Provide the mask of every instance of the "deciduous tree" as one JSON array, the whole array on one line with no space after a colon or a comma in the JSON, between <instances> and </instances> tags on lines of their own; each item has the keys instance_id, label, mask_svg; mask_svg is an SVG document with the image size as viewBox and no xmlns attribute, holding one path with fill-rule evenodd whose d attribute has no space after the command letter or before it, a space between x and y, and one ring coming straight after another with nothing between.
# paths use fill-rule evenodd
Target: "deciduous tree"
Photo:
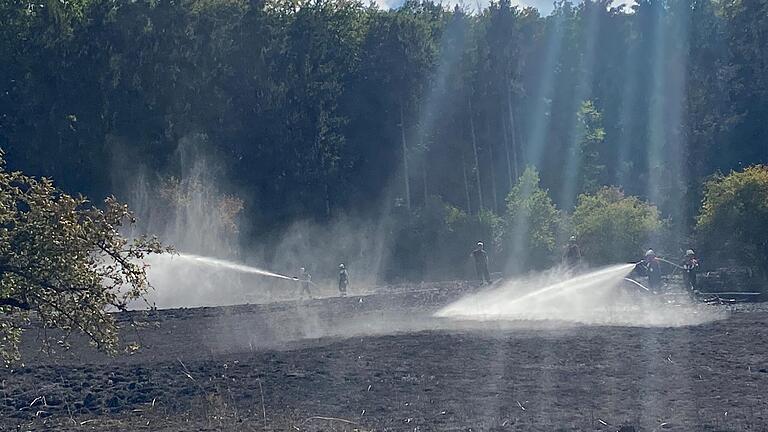
<instances>
[{"instance_id":1,"label":"deciduous tree","mask_svg":"<svg viewBox=\"0 0 768 432\"><path fill-rule=\"evenodd\" d=\"M21 173L8 171L0 153L0 355L7 362L19 357L17 349L25 323L34 318L45 328L62 330L55 337L63 344L74 330L84 333L97 348L112 353L117 349L117 327L110 311L125 310L130 302L141 299L150 287L143 258L149 254L167 251L158 240L148 237L128 239L120 231L135 220L127 206L110 197L105 200L103 208L94 207L83 196L71 196L56 188L51 180L32 178Z\"/></svg>"},{"instance_id":2,"label":"deciduous tree","mask_svg":"<svg viewBox=\"0 0 768 432\"><path fill-rule=\"evenodd\" d=\"M571 218L573 234L577 237L585 260L592 264L599 265L612 264L629 261L637 261L642 255L643 248L647 247L652 235L662 228L659 212L654 206L633 196L626 196L620 189L613 187L606 187L592 194L582 194Z\"/></svg>"},{"instance_id":3,"label":"deciduous tree","mask_svg":"<svg viewBox=\"0 0 768 432\"><path fill-rule=\"evenodd\" d=\"M697 239L711 259L722 259L735 258L747 265L753 266L760 270L764 276L768 276L768 166L757 165L726 175L716 175L705 184L704 198L697 223Z\"/></svg>"}]
</instances>

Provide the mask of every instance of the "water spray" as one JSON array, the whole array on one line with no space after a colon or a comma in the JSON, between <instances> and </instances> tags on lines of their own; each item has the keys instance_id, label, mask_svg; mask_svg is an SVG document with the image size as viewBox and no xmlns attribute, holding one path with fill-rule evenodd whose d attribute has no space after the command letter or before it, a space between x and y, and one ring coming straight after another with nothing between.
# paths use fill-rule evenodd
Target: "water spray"
<instances>
[{"instance_id":1,"label":"water spray","mask_svg":"<svg viewBox=\"0 0 768 432\"><path fill-rule=\"evenodd\" d=\"M644 292L650 291L640 283L627 277L635 263L624 263L596 270L574 276L560 269L508 281L491 290L470 294L448 305L435 313L433 317L461 322L473 321L522 323L528 321L568 322L583 325L670 326L691 325L720 319L723 315L709 309L703 310L690 303L688 299L681 299L672 309L665 299L654 296L635 296L620 287L622 283L631 283Z\"/></svg>"},{"instance_id":2,"label":"water spray","mask_svg":"<svg viewBox=\"0 0 768 432\"><path fill-rule=\"evenodd\" d=\"M299 280L298 277L294 277L271 272L254 267L214 258L182 253L171 257L171 259L176 258L201 264L250 274L254 274L281 279L295 281Z\"/></svg>"},{"instance_id":3,"label":"water spray","mask_svg":"<svg viewBox=\"0 0 768 432\"><path fill-rule=\"evenodd\" d=\"M518 303L527 299L544 300L559 295L565 294L571 291L607 283L616 278L616 272L624 272L630 268L630 263L615 267L611 267L577 276L545 287L541 289L527 294L516 299L511 303Z\"/></svg>"},{"instance_id":4,"label":"water spray","mask_svg":"<svg viewBox=\"0 0 768 432\"><path fill-rule=\"evenodd\" d=\"M627 276L634 264L621 264L574 276L567 273L557 272L509 282L491 291L474 294L459 300L437 312L436 317L486 317L491 316L502 317L529 317L535 315L539 317L546 316L553 319L561 319L565 314L572 313L577 303L591 304ZM583 290L588 292L587 298L583 296Z\"/></svg>"}]
</instances>

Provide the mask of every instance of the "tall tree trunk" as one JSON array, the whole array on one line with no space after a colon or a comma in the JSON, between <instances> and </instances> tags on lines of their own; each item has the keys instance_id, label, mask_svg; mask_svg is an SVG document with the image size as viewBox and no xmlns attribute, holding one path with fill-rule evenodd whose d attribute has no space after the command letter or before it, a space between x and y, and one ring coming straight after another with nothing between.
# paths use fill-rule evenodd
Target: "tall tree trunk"
<instances>
[{"instance_id":1,"label":"tall tree trunk","mask_svg":"<svg viewBox=\"0 0 768 432\"><path fill-rule=\"evenodd\" d=\"M325 187L325 195L326 213L326 217L330 219L331 213L331 201L330 190L329 185L326 178Z\"/></svg>"},{"instance_id":2,"label":"tall tree trunk","mask_svg":"<svg viewBox=\"0 0 768 432\"><path fill-rule=\"evenodd\" d=\"M513 170L512 165L510 151L510 142L507 124L507 120L504 112L502 111L501 119L503 134L505 155L506 157L506 163L508 182L508 191L512 191L511 190L514 184Z\"/></svg>"},{"instance_id":3,"label":"tall tree trunk","mask_svg":"<svg viewBox=\"0 0 768 432\"><path fill-rule=\"evenodd\" d=\"M405 125L403 103L401 97L400 104L400 116L401 138L402 149L403 157L404 179L406 202L407 209L410 211L411 209L411 201L409 181L408 156L408 152L406 138Z\"/></svg>"},{"instance_id":4,"label":"tall tree trunk","mask_svg":"<svg viewBox=\"0 0 768 432\"><path fill-rule=\"evenodd\" d=\"M514 115L514 110L512 102L512 90L508 87L508 94L507 101L509 118L510 132L511 139L513 160L514 174L516 180L519 176L518 149L517 130ZM509 86L511 87L511 80Z\"/></svg>"},{"instance_id":5,"label":"tall tree trunk","mask_svg":"<svg viewBox=\"0 0 768 432\"><path fill-rule=\"evenodd\" d=\"M478 210L481 211L484 209L484 203L482 193L479 159L478 155L477 142L474 123L474 116L471 99L471 95L468 99L469 111L470 129L472 141L475 164L474 168L475 172L477 190L478 194L478 202L479 206Z\"/></svg>"},{"instance_id":6,"label":"tall tree trunk","mask_svg":"<svg viewBox=\"0 0 768 432\"><path fill-rule=\"evenodd\" d=\"M427 169L427 165L426 154L425 152L422 165L422 178L423 186L424 202L425 206L426 206L428 195Z\"/></svg>"},{"instance_id":7,"label":"tall tree trunk","mask_svg":"<svg viewBox=\"0 0 768 432\"><path fill-rule=\"evenodd\" d=\"M315 133L314 146L314 151L315 157L319 157L323 188L324 206L325 213L327 218L330 218L331 210L330 190L326 165L326 156L320 149L320 133L319 131Z\"/></svg>"},{"instance_id":8,"label":"tall tree trunk","mask_svg":"<svg viewBox=\"0 0 768 432\"><path fill-rule=\"evenodd\" d=\"M495 161L493 149L495 140L491 136L490 120L488 116L486 116L486 135L489 139L489 143L488 147L489 149L490 163L489 167L490 171L492 194L493 211L496 212L498 211L498 198L496 182L495 170L494 165L495 165Z\"/></svg>"},{"instance_id":9,"label":"tall tree trunk","mask_svg":"<svg viewBox=\"0 0 768 432\"><path fill-rule=\"evenodd\" d=\"M472 215L470 190L468 178L466 168L466 163L464 155L464 151L462 149L461 154L461 162L463 178L464 186L466 197L466 204L467 214Z\"/></svg>"}]
</instances>

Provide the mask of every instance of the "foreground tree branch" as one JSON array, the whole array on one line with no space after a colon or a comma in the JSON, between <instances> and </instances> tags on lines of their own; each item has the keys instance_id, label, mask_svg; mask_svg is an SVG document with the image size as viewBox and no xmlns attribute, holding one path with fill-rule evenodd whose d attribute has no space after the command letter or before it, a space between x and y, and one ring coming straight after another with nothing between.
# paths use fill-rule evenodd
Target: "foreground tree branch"
<instances>
[{"instance_id":1,"label":"foreground tree branch","mask_svg":"<svg viewBox=\"0 0 768 432\"><path fill-rule=\"evenodd\" d=\"M35 179L18 172L7 171L0 151L0 355L6 363L18 358L18 345L23 327L33 311L44 328L57 328L63 330L57 342L66 346L66 339L73 330L84 333L98 349L113 353L117 346L117 329L109 310L124 310L130 302L142 298L150 287L143 260L148 254L171 252L155 238L143 237L132 239L125 238L121 233L125 226L134 223L135 219L127 206L109 196L101 208L93 206L83 197L73 197L58 190L49 179Z\"/></svg>"}]
</instances>

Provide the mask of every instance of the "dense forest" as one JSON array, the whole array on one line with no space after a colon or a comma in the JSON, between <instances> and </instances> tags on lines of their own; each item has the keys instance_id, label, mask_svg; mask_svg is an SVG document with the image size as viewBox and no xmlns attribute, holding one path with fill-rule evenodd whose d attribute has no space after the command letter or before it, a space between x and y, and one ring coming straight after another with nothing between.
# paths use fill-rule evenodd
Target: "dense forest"
<instances>
[{"instance_id":1,"label":"dense forest","mask_svg":"<svg viewBox=\"0 0 768 432\"><path fill-rule=\"evenodd\" d=\"M582 195L639 197L629 207L640 208L646 200L656 206L667 230L685 238L693 233L707 177L768 160L768 0L641 0L631 7L613 7L611 1L557 2L550 16L500 0L477 12L433 3L408 1L395 11L343 0L145 0L126 2L106 0L0 0L0 144L10 167L37 176L51 176L64 191L95 197L129 194L124 178L144 169L161 179L181 176L180 143L193 141L213 157L227 181L221 192L238 198L223 202L243 214L239 223L246 243L260 240L298 220L330 221L343 215L377 217L384 211L398 221L393 266L410 271L399 276L424 277L438 245L459 250L443 260L443 269L466 256L477 238L492 240L502 255L505 245L545 252L525 256L544 262L569 233L555 219L568 219ZM543 208L545 235L531 235L528 244L508 231L521 200ZM460 220L464 227L444 245L436 229L455 234ZM531 194L539 185L544 195Z\"/></svg>"}]
</instances>

